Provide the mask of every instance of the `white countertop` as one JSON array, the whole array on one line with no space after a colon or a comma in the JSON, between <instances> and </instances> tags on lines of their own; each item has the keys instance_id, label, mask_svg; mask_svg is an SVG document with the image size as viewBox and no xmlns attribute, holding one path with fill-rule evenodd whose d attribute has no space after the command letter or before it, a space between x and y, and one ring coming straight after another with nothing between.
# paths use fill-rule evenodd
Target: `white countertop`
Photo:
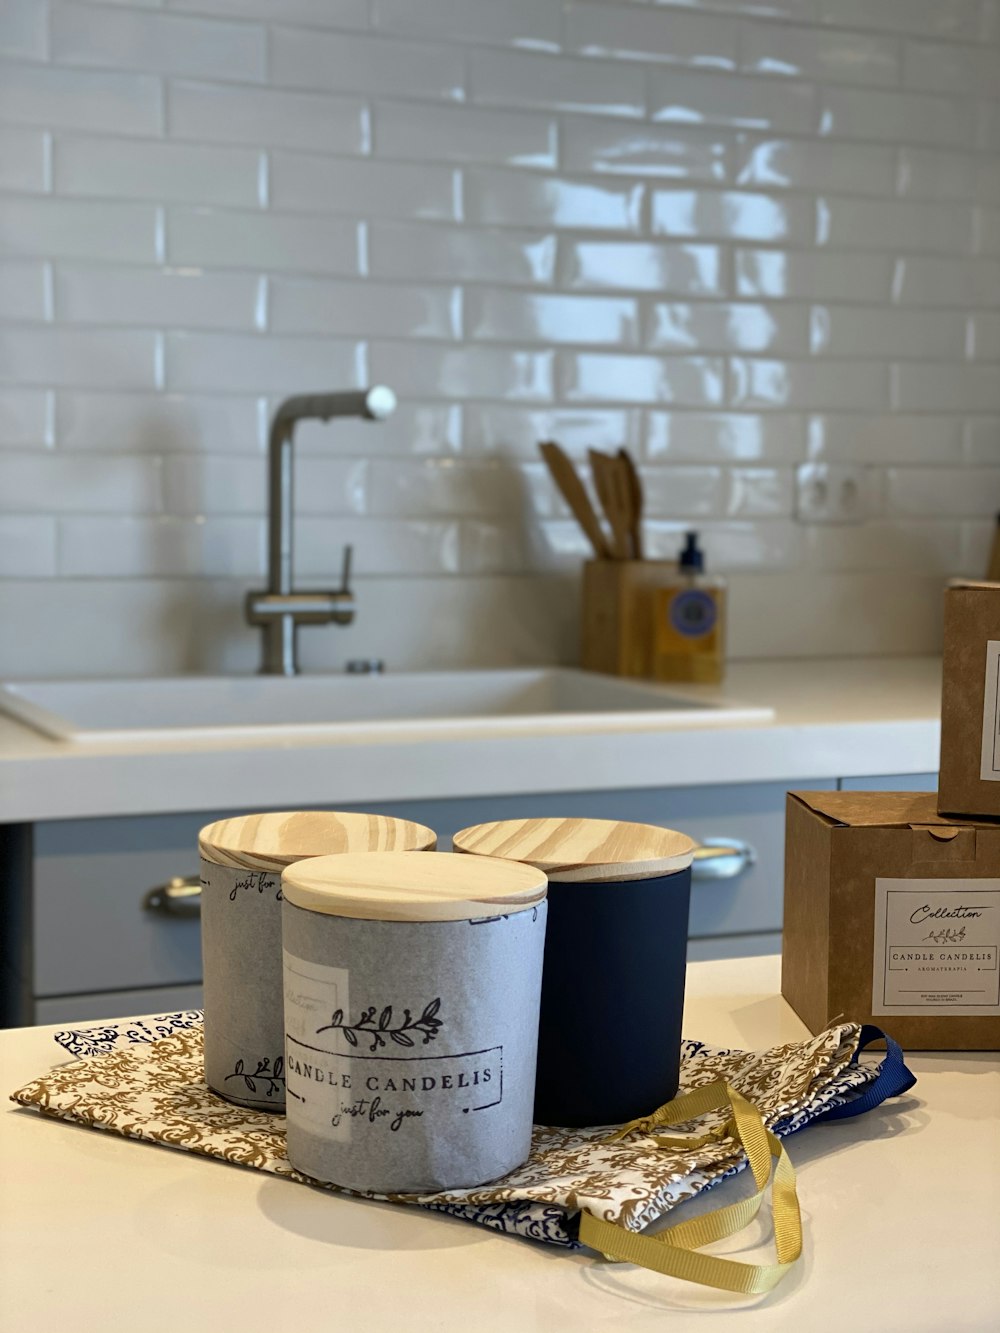
<instances>
[{"instance_id":1,"label":"white countertop","mask_svg":"<svg viewBox=\"0 0 1000 1333\"><path fill-rule=\"evenodd\" d=\"M744 1298L699 1288L628 1266L608 1264L589 1251L566 1252L416 1210L345 1199L179 1152L137 1143L10 1108L0 1116L4 1187L0 1194L0 1329L72 1328L81 1333L117 1328L144 1333L238 1329L250 1333L298 1333L315 1325L381 1333L457 1329L487 1333L628 1330L733 1330L914 1333L985 1333L1000 1307L1000 1066L994 1054L930 1053L907 1056L919 1082L910 1093L854 1120L814 1126L786 1141L798 1175L806 1247L799 1269L766 1298ZM763 1047L806 1036L806 1030L778 994L778 958L693 964L689 969L685 1032L715 1044ZM0 1032L4 1090L14 1090L58 1061L52 1027ZM740 1235L712 1248L758 1262L770 1260L766 1222L746 1240ZM710 1208L735 1197L731 1181L707 1198Z\"/></svg>"},{"instance_id":2,"label":"white countertop","mask_svg":"<svg viewBox=\"0 0 1000 1333\"><path fill-rule=\"evenodd\" d=\"M820 661L811 659L732 664L723 687L685 687L690 696L774 707L775 722L645 733L623 728L621 732L541 736L524 727L505 735L462 733L403 740L391 737L361 742L324 736L272 742L210 739L141 746L74 744L52 740L8 718L0 716L0 822L264 806L275 807L539 792L602 790L767 781L794 783L807 779L934 771L938 766L940 671L939 659L873 658Z\"/></svg>"}]
</instances>

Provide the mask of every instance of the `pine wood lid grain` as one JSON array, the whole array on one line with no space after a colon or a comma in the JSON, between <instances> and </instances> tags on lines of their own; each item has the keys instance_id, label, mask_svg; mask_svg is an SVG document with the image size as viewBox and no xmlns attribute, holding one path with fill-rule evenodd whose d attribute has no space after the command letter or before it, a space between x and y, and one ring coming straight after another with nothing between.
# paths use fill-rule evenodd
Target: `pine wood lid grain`
<instances>
[{"instance_id":1,"label":"pine wood lid grain","mask_svg":"<svg viewBox=\"0 0 1000 1333\"><path fill-rule=\"evenodd\" d=\"M386 816L354 812L294 811L248 814L218 821L202 828L198 841L200 856L213 863L247 869L278 870L303 858L335 854L390 851L395 852L433 850L436 846L436 835L431 829L409 821Z\"/></svg>"},{"instance_id":2,"label":"pine wood lid grain","mask_svg":"<svg viewBox=\"0 0 1000 1333\"><path fill-rule=\"evenodd\" d=\"M651 825L609 820L574 818L540 818L481 824L462 830L453 837L454 851L526 863L544 870L552 882L619 882L660 877L683 870L691 864L697 843L682 832Z\"/></svg>"},{"instance_id":3,"label":"pine wood lid grain","mask_svg":"<svg viewBox=\"0 0 1000 1333\"><path fill-rule=\"evenodd\" d=\"M473 859L428 851L420 855L389 853L324 856L301 861L283 871L282 896L291 905L325 914L356 919L395 921L433 921L464 920L514 913L530 908L546 898L547 875L533 867L488 857Z\"/></svg>"}]
</instances>

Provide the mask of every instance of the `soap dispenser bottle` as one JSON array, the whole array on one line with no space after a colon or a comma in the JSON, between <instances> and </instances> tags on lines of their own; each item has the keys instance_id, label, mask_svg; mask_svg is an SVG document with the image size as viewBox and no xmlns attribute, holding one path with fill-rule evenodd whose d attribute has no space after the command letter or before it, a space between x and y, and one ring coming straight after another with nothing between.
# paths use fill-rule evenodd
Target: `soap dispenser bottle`
<instances>
[{"instance_id":1,"label":"soap dispenser bottle","mask_svg":"<svg viewBox=\"0 0 1000 1333\"><path fill-rule=\"evenodd\" d=\"M676 575L659 589L654 598L653 676L660 681L715 683L721 681L724 673L726 588L725 579L705 573L704 552L699 548L697 532L688 532L685 537L685 547L679 556Z\"/></svg>"}]
</instances>

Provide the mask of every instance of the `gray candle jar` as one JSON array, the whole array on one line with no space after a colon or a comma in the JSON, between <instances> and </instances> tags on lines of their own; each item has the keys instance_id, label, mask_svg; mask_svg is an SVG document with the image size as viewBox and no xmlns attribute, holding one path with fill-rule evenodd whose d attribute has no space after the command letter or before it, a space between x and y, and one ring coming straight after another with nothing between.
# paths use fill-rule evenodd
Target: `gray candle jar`
<instances>
[{"instance_id":1,"label":"gray candle jar","mask_svg":"<svg viewBox=\"0 0 1000 1333\"><path fill-rule=\"evenodd\" d=\"M290 1163L308 1176L352 1189L382 1194L415 1193L474 1186L502 1176L524 1162L530 1150L540 991L546 914L546 876L531 867L431 853L418 856L382 855L317 858L284 871L282 912L286 1034L287 1150Z\"/></svg>"},{"instance_id":2,"label":"gray candle jar","mask_svg":"<svg viewBox=\"0 0 1000 1333\"><path fill-rule=\"evenodd\" d=\"M304 811L245 815L219 821L203 828L198 838L201 861L201 914L205 1023L204 1030L206 1080L212 1091L228 1100L249 1107L280 1112L285 1108L284 1084L281 937L281 873L292 861L334 853L423 850L435 848L437 838L431 829L399 819L360 813Z\"/></svg>"},{"instance_id":3,"label":"gray candle jar","mask_svg":"<svg viewBox=\"0 0 1000 1333\"><path fill-rule=\"evenodd\" d=\"M454 835L455 851L503 858L545 869L549 879L549 913L543 977L534 1115L539 1124L576 1127L619 1123L648 1114L675 1096L678 1086L685 983L691 865L696 843L685 834L651 825L591 819L528 819L473 826Z\"/></svg>"}]
</instances>

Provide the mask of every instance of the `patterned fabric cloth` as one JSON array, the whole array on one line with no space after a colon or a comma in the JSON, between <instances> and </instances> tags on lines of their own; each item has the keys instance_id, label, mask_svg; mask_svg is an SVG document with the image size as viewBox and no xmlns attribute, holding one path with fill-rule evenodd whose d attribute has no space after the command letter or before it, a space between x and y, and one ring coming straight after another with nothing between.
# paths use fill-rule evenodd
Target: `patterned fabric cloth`
<instances>
[{"instance_id":1,"label":"patterned fabric cloth","mask_svg":"<svg viewBox=\"0 0 1000 1333\"><path fill-rule=\"evenodd\" d=\"M254 1168L303 1183L316 1184L294 1170L285 1157L283 1117L228 1104L210 1092L203 1077L201 1014L192 1010L145 1020L59 1033L55 1039L81 1062L63 1065L11 1095L13 1100L47 1115ZM575 1129L535 1126L529 1160L504 1178L478 1188L423 1195L361 1196L424 1206L498 1230L575 1248L578 1214L582 1207L605 1219L637 1231L696 1194L744 1168L747 1161L738 1143L723 1132L724 1113L673 1130L702 1138L707 1130L718 1129L718 1137L691 1147L662 1148L638 1131L623 1141L608 1142L608 1127ZM681 1092L723 1078L757 1106L768 1127L780 1137L793 1133L833 1106L852 1098L876 1076L873 1066L854 1063L860 1028L844 1023L809 1039L758 1052L711 1048L695 1040L682 1045Z\"/></svg>"}]
</instances>

